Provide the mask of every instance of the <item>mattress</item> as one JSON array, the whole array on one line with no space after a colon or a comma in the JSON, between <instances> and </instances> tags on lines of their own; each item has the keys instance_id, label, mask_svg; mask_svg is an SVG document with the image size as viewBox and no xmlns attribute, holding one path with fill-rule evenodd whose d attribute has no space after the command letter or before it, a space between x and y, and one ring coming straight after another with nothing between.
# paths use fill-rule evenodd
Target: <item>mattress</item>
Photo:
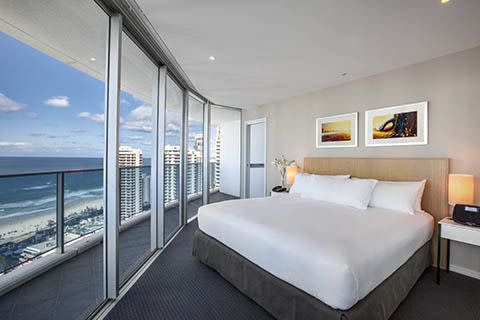
<instances>
[{"instance_id":1,"label":"mattress","mask_svg":"<svg viewBox=\"0 0 480 320\"><path fill-rule=\"evenodd\" d=\"M428 213L418 213L413 215L377 208L360 209L292 196L237 200L210 204L199 209L198 220L200 230L219 241L271 274L320 300L335 309L347 310L357 303L401 266L421 247L431 238L433 230L433 219Z\"/></svg>"}]
</instances>

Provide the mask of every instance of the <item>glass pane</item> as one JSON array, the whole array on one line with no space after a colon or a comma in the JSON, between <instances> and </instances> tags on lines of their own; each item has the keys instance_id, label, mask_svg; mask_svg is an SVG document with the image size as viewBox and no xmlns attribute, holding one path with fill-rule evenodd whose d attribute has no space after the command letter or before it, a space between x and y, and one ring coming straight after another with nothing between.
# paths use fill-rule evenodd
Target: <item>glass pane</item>
<instances>
[{"instance_id":1,"label":"glass pane","mask_svg":"<svg viewBox=\"0 0 480 320\"><path fill-rule=\"evenodd\" d=\"M24 263L33 259L48 251L56 248L56 174L40 175L17 177L0 177L0 273L8 273Z\"/></svg>"},{"instance_id":2,"label":"glass pane","mask_svg":"<svg viewBox=\"0 0 480 320\"><path fill-rule=\"evenodd\" d=\"M240 165L241 157L241 115L240 111L215 106L211 106L211 112L210 135L210 158L209 162L210 168L210 174L209 178L210 184L210 190L209 203L233 199L238 199L240 196L240 179L241 169Z\"/></svg>"},{"instance_id":3,"label":"glass pane","mask_svg":"<svg viewBox=\"0 0 480 320\"><path fill-rule=\"evenodd\" d=\"M179 207L180 185L180 174L181 142L182 114L183 106L183 92L170 77L167 77L166 121L165 138L164 181L165 206L164 217L164 234L166 243L180 226L180 212Z\"/></svg>"},{"instance_id":4,"label":"glass pane","mask_svg":"<svg viewBox=\"0 0 480 320\"><path fill-rule=\"evenodd\" d=\"M121 118L119 159L120 171L120 247L119 251L120 281L125 281L145 260L151 252L150 235L151 217L150 212L151 164L152 146L152 116L153 86L157 73L158 68L124 32L122 37L121 100L120 114Z\"/></svg>"},{"instance_id":5,"label":"glass pane","mask_svg":"<svg viewBox=\"0 0 480 320\"><path fill-rule=\"evenodd\" d=\"M203 204L202 192L203 168L203 126L204 122L203 118L204 114L204 104L192 97L189 98L188 117L188 129L187 152L187 179L186 183L187 191L187 218L189 219L197 215L198 208Z\"/></svg>"},{"instance_id":6,"label":"glass pane","mask_svg":"<svg viewBox=\"0 0 480 320\"><path fill-rule=\"evenodd\" d=\"M65 243L67 243L102 230L104 221L103 210L103 170L96 170L80 172L65 173L64 178L65 191L64 192L64 233Z\"/></svg>"},{"instance_id":7,"label":"glass pane","mask_svg":"<svg viewBox=\"0 0 480 320\"><path fill-rule=\"evenodd\" d=\"M22 272L45 270L44 265L57 262L61 254L52 249L56 247L56 173L68 170L102 169L104 146L104 128L105 64L108 23L108 15L92 0L51 0L47 1L0 1L0 138L0 174L51 173L25 175L20 177L0 178L0 228L11 228L6 234L2 231L0 238L1 259L4 267L29 259L28 267L22 266L10 271L3 280L13 279ZM95 216L102 211L102 179L95 178L93 173L65 174L65 240L71 241L65 248L67 254L61 258L72 257L0 297L0 310L11 319L83 318L95 309L103 300L103 249L101 231L96 238L87 235L91 230L101 228L103 224L102 219ZM93 201L97 212L90 211Z\"/></svg>"}]
</instances>

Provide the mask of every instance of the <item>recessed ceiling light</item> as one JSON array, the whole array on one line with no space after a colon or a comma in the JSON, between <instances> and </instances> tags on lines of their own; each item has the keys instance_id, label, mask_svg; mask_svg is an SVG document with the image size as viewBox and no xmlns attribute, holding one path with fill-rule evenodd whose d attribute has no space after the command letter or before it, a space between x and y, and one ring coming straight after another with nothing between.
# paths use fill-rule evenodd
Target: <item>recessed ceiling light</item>
<instances>
[{"instance_id":1,"label":"recessed ceiling light","mask_svg":"<svg viewBox=\"0 0 480 320\"><path fill-rule=\"evenodd\" d=\"M440 0L441 4L445 4L449 2L451 0L441 0L441 2Z\"/></svg>"},{"instance_id":2,"label":"recessed ceiling light","mask_svg":"<svg viewBox=\"0 0 480 320\"><path fill-rule=\"evenodd\" d=\"M211 61L215 61L216 60L215 56L209 56L209 60Z\"/></svg>"},{"instance_id":3,"label":"recessed ceiling light","mask_svg":"<svg viewBox=\"0 0 480 320\"><path fill-rule=\"evenodd\" d=\"M89 60L93 62L96 61L96 58L92 57L89 59Z\"/></svg>"}]
</instances>

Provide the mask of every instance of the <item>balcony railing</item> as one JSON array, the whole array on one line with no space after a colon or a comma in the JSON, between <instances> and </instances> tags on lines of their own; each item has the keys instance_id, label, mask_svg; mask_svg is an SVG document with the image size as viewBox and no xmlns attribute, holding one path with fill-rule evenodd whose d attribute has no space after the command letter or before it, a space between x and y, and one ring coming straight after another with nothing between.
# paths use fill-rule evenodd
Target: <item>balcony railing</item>
<instances>
[{"instance_id":1,"label":"balcony railing","mask_svg":"<svg viewBox=\"0 0 480 320\"><path fill-rule=\"evenodd\" d=\"M74 170L0 175L0 274L9 272L17 267L53 250L63 253L65 244L103 230L103 169L85 169L83 170ZM150 179L150 166L143 166L134 168L126 167L120 168L121 184L121 192L129 181L121 181L123 177L140 177L139 181L135 181L135 187L141 185L141 191L145 181ZM141 198L140 209L129 213L128 218L144 213L150 209L150 200L145 198L142 193ZM124 192L122 200L127 199L131 202L130 196L138 194L138 190ZM149 184L146 189L150 190Z\"/></svg>"},{"instance_id":2,"label":"balcony railing","mask_svg":"<svg viewBox=\"0 0 480 320\"><path fill-rule=\"evenodd\" d=\"M63 253L66 244L103 230L104 219L103 214L103 169L85 169L79 170L57 171L0 175L0 274L6 273L35 258L54 250ZM120 167L120 195L121 199L120 226L126 221L150 212L150 194L151 166L141 166L137 167ZM179 164L165 164L165 193L164 204L167 209L178 206L180 168ZM201 195L202 164L188 164L187 189L189 200ZM219 188L219 175L217 163L210 163L210 192Z\"/></svg>"}]
</instances>

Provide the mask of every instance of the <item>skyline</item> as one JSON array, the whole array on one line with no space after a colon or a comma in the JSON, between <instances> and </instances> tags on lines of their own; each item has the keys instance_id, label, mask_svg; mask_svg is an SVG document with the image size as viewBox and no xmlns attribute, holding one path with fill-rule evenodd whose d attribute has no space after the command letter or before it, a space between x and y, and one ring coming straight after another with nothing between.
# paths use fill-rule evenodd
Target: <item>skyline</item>
<instances>
[{"instance_id":1,"label":"skyline","mask_svg":"<svg viewBox=\"0 0 480 320\"><path fill-rule=\"evenodd\" d=\"M104 150L104 104L105 86L104 82L92 77L13 38L4 33L0 32L0 96L0 155L14 157L69 157L102 158ZM151 119L152 111L151 104L121 89L120 98L120 144L142 149L145 157L151 157L152 149ZM181 124L173 120L179 118L168 110L165 137L166 145L179 145ZM195 135L204 132L200 121L189 122L189 130L188 149L192 146Z\"/></svg>"}]
</instances>

